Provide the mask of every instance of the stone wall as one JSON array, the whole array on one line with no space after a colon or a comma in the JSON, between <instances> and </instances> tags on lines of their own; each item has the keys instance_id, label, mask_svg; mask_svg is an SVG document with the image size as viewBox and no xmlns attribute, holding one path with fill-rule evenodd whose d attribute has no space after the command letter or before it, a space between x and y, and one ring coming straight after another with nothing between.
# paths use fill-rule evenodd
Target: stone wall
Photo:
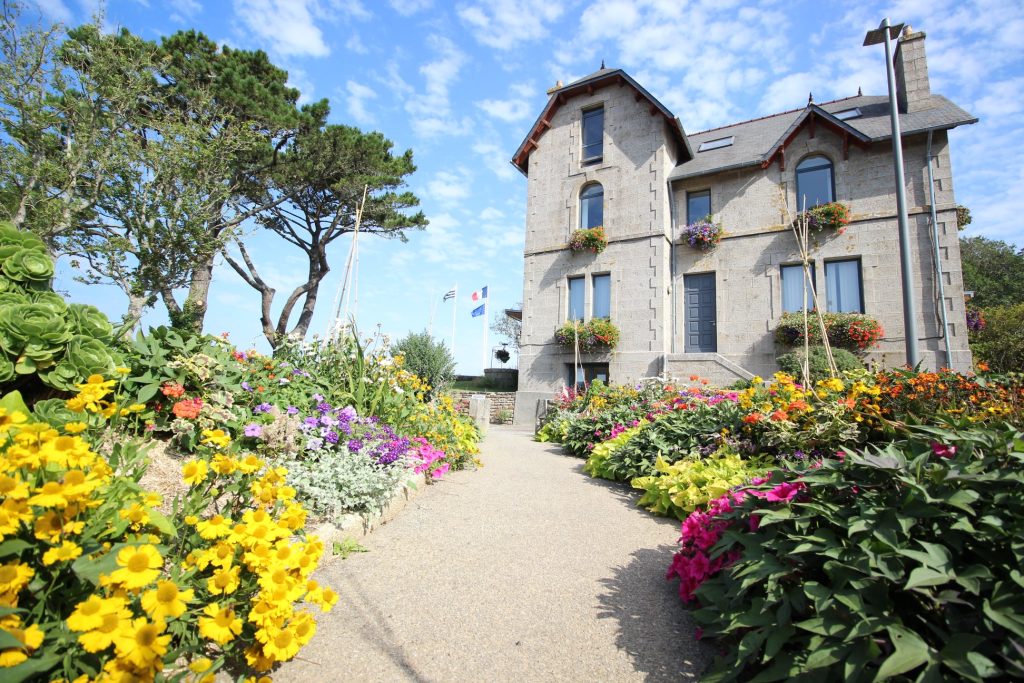
<instances>
[{"instance_id":1,"label":"stone wall","mask_svg":"<svg viewBox=\"0 0 1024 683\"><path fill-rule=\"evenodd\" d=\"M490 401L490 420L491 424L511 424L513 420L515 407L516 392L491 392L469 391L452 391L451 395L456 402L461 401L469 401L472 396L482 394L486 396ZM508 411L508 418L499 421L498 416L501 411Z\"/></svg>"}]
</instances>

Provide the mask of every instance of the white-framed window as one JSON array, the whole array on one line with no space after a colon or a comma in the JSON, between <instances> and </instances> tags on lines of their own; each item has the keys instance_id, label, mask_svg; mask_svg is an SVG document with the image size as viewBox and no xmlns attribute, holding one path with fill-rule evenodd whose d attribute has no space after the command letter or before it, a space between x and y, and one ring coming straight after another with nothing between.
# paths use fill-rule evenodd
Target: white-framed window
<instances>
[{"instance_id":1,"label":"white-framed window","mask_svg":"<svg viewBox=\"0 0 1024 683\"><path fill-rule=\"evenodd\" d=\"M593 163L601 161L603 154L603 127L604 111L603 106L583 111L582 122L582 163Z\"/></svg>"},{"instance_id":2,"label":"white-framed window","mask_svg":"<svg viewBox=\"0 0 1024 683\"><path fill-rule=\"evenodd\" d=\"M596 274L592 276L592 318L610 318L610 291L611 279L610 274Z\"/></svg>"},{"instance_id":3,"label":"white-framed window","mask_svg":"<svg viewBox=\"0 0 1024 683\"><path fill-rule=\"evenodd\" d=\"M780 266L782 301L782 312L793 312L802 310L803 306L802 301L806 301L807 310L814 309L814 302L810 286L805 288L805 278L802 264L789 264ZM811 284L816 285L816 276L815 267L813 263L809 265L811 277Z\"/></svg>"},{"instance_id":4,"label":"white-framed window","mask_svg":"<svg viewBox=\"0 0 1024 683\"><path fill-rule=\"evenodd\" d=\"M817 155L807 157L800 161L796 168L797 212L834 201L835 196L833 166L831 161L824 156Z\"/></svg>"},{"instance_id":5,"label":"white-framed window","mask_svg":"<svg viewBox=\"0 0 1024 683\"><path fill-rule=\"evenodd\" d=\"M583 188L580 194L580 229L586 229L597 227L603 225L603 190L602 184L594 182L587 185Z\"/></svg>"},{"instance_id":6,"label":"white-framed window","mask_svg":"<svg viewBox=\"0 0 1024 683\"><path fill-rule=\"evenodd\" d=\"M568 285L568 297L567 316L568 320L583 320L585 310L584 306L585 296L585 278L582 276L567 277Z\"/></svg>"},{"instance_id":7,"label":"white-framed window","mask_svg":"<svg viewBox=\"0 0 1024 683\"><path fill-rule=\"evenodd\" d=\"M850 312L863 313L863 291L860 258L825 261L826 295L826 310L833 312Z\"/></svg>"}]
</instances>

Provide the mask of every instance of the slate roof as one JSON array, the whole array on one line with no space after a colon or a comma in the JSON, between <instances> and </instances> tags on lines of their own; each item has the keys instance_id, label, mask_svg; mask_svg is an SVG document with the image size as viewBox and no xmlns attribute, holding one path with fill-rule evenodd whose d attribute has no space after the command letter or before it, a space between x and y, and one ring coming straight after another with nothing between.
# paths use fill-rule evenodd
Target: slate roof
<instances>
[{"instance_id":1,"label":"slate roof","mask_svg":"<svg viewBox=\"0 0 1024 683\"><path fill-rule=\"evenodd\" d=\"M767 159L791 131L791 127L810 109L816 107L833 114L856 107L861 110L861 116L843 121L845 125L861 133L872 143L891 139L888 96L856 96L819 104L813 104L808 107L700 132L688 136L689 144L695 152L693 158L677 166L668 177L672 180L699 176L731 169L758 165ZM930 95L931 107L920 111L900 114L901 131L904 136L931 130L949 129L961 125L976 123L978 119L941 95ZM733 145L703 152L696 152L702 143L730 136L734 138Z\"/></svg>"},{"instance_id":2,"label":"slate roof","mask_svg":"<svg viewBox=\"0 0 1024 683\"><path fill-rule=\"evenodd\" d=\"M688 143L686 134L680 121L659 101L631 77L620 69L601 68L599 70L559 88L549 91L550 96L547 104L514 154L512 162L523 174L527 175L530 153L550 125L550 121L557 109L574 96L614 85L628 85L637 92L636 98L645 98L651 107L651 114L660 113L668 123L671 133L677 144L677 156L682 159L692 159L694 154Z\"/></svg>"}]
</instances>

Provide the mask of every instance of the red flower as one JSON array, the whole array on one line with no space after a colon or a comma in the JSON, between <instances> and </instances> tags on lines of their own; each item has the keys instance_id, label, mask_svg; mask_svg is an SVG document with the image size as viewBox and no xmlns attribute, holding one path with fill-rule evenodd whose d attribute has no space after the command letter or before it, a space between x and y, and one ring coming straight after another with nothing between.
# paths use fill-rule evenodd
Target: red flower
<instances>
[{"instance_id":1,"label":"red flower","mask_svg":"<svg viewBox=\"0 0 1024 683\"><path fill-rule=\"evenodd\" d=\"M185 389L182 385L175 382L167 382L161 388L161 394L170 398L178 398L185 394Z\"/></svg>"},{"instance_id":2,"label":"red flower","mask_svg":"<svg viewBox=\"0 0 1024 683\"><path fill-rule=\"evenodd\" d=\"M176 417L186 419L196 419L199 415L204 402L198 398L181 400L173 406L172 411Z\"/></svg>"}]
</instances>

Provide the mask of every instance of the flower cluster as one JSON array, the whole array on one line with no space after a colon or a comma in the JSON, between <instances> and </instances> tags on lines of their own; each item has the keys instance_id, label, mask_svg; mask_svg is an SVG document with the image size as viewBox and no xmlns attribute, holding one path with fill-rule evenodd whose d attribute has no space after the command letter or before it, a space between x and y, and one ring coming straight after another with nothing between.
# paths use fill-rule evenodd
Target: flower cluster
<instances>
[{"instance_id":1,"label":"flower cluster","mask_svg":"<svg viewBox=\"0 0 1024 683\"><path fill-rule=\"evenodd\" d=\"M603 226L598 226L593 228L575 230L570 237L569 244L570 249L574 252L588 251L594 253L601 253L607 248L608 240L605 232Z\"/></svg>"},{"instance_id":2,"label":"flower cluster","mask_svg":"<svg viewBox=\"0 0 1024 683\"><path fill-rule=\"evenodd\" d=\"M874 347L884 336L884 330L877 320L864 314L854 313L827 312L822 314L828 338L832 347L862 352ZM782 315L775 333L776 342L785 346L801 346L804 342L804 319L802 313L788 312ZM809 344L822 344L820 327L816 316L811 317L807 330Z\"/></svg>"},{"instance_id":3,"label":"flower cluster","mask_svg":"<svg viewBox=\"0 0 1024 683\"><path fill-rule=\"evenodd\" d=\"M980 332L984 330L986 326L986 322L983 311L975 309L968 309L966 313L966 321L967 327L970 332Z\"/></svg>"},{"instance_id":4,"label":"flower cluster","mask_svg":"<svg viewBox=\"0 0 1024 683\"><path fill-rule=\"evenodd\" d=\"M819 232L826 230L836 230L838 234L843 234L850 220L848 207L844 204L837 202L830 202L808 209L805 213L808 228L812 231Z\"/></svg>"},{"instance_id":5,"label":"flower cluster","mask_svg":"<svg viewBox=\"0 0 1024 683\"><path fill-rule=\"evenodd\" d=\"M578 344L581 352L592 352L614 349L618 343L620 335L619 329L607 319L601 318L593 318L588 321L568 321L555 332L556 342L565 347L572 348Z\"/></svg>"},{"instance_id":6,"label":"flower cluster","mask_svg":"<svg viewBox=\"0 0 1024 683\"><path fill-rule=\"evenodd\" d=\"M429 472L430 477L429 481L439 479L450 470L450 465L445 461L445 452L433 446L425 439L417 436L413 441L413 446L409 453L409 457L414 465L414 472L418 474Z\"/></svg>"},{"instance_id":7,"label":"flower cluster","mask_svg":"<svg viewBox=\"0 0 1024 683\"><path fill-rule=\"evenodd\" d=\"M0 626L7 637L0 651L0 667L24 664L49 680L149 680L185 666L205 678L229 663L240 671L269 672L275 664L292 658L316 629L311 614L296 607L301 600L328 610L338 597L309 579L324 550L317 538L301 538L307 514L284 481L285 471L267 468L261 459L234 451L232 440L223 430L206 430L202 435L204 455L186 463L182 473L190 488L180 503L180 517L169 518L159 511L160 496L143 492L135 482L145 456L136 446L117 445L111 462L98 453L83 436L71 434L108 411L114 381L92 376L66 406L83 417L60 430L30 419L27 407L7 408L16 401L8 397L0 411L0 541L0 604L6 611Z\"/></svg>"},{"instance_id":8,"label":"flower cluster","mask_svg":"<svg viewBox=\"0 0 1024 683\"><path fill-rule=\"evenodd\" d=\"M708 251L712 249L720 242L723 232L721 223L714 222L711 216L707 216L703 218L685 226L682 231L682 235L687 241L690 246L704 251Z\"/></svg>"}]
</instances>

